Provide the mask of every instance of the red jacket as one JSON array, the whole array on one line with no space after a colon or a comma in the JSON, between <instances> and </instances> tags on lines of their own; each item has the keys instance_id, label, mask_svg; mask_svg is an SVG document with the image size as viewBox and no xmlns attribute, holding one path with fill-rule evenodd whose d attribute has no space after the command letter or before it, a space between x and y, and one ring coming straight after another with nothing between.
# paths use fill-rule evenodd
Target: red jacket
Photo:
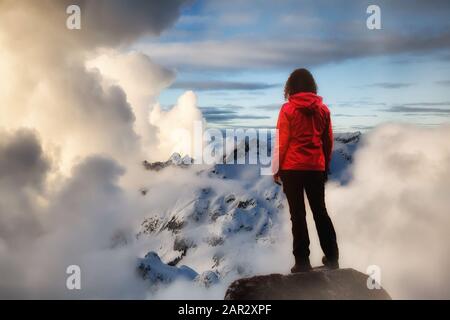
<instances>
[{"instance_id":1,"label":"red jacket","mask_svg":"<svg viewBox=\"0 0 450 320\"><path fill-rule=\"evenodd\" d=\"M273 161L274 165L273 170L277 172L278 163L280 164L279 168L283 170L310 170L323 171L328 170L332 152L333 139L332 127L329 108L322 101L323 98L313 93L300 93L290 96L287 103L283 105L280 111L277 126L277 136Z\"/></svg>"}]
</instances>

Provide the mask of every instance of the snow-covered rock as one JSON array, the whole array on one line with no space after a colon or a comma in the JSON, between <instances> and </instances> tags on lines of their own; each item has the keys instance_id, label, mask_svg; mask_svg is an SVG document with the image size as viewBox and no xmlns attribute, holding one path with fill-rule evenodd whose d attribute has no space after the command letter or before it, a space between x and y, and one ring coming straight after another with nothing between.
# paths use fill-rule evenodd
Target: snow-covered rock
<instances>
[{"instance_id":1,"label":"snow-covered rock","mask_svg":"<svg viewBox=\"0 0 450 320\"><path fill-rule=\"evenodd\" d=\"M170 266L162 262L160 258L157 253L153 252L148 252L144 258L138 260L138 269L143 279L148 280L152 284L164 283L166 284L178 279L194 280L198 275L198 273L192 269L188 267L183 265L179 267Z\"/></svg>"},{"instance_id":2,"label":"snow-covered rock","mask_svg":"<svg viewBox=\"0 0 450 320\"><path fill-rule=\"evenodd\" d=\"M206 271L201 274L197 276L194 280L199 284L202 286L207 287L209 287L219 282L219 277L217 273L212 271Z\"/></svg>"},{"instance_id":3,"label":"snow-covered rock","mask_svg":"<svg viewBox=\"0 0 450 320\"><path fill-rule=\"evenodd\" d=\"M162 162L161 161L153 162L149 162L145 159L142 164L146 170L159 171L167 167L172 166L180 167L184 168L188 167L193 164L193 159L190 157L186 155L183 157L178 153L173 153L171 157L166 161Z\"/></svg>"},{"instance_id":4,"label":"snow-covered rock","mask_svg":"<svg viewBox=\"0 0 450 320\"><path fill-rule=\"evenodd\" d=\"M334 141L332 160L330 166L330 172L331 170L330 179L333 180L338 181L343 184L346 184L352 178L348 169L351 164L353 160L353 155L356 151L362 137L361 132L353 132L351 133L339 133L335 134Z\"/></svg>"}]
</instances>

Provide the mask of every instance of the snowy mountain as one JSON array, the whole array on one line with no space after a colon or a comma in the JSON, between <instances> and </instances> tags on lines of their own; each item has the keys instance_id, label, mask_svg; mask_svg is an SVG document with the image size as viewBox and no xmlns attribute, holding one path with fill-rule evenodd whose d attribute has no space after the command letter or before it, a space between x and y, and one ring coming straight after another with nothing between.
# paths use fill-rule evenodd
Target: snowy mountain
<instances>
[{"instance_id":1,"label":"snowy mountain","mask_svg":"<svg viewBox=\"0 0 450 320\"><path fill-rule=\"evenodd\" d=\"M192 164L192 159L187 156L183 158L175 152L168 161L152 163L143 161L143 168L154 174L180 175L184 171L192 174L193 181L172 196L175 200L146 217L136 232L136 238L140 240L151 239L154 246L148 248L148 253L138 261L138 269L142 278L152 286L170 283L177 279L193 281L203 286L209 286L224 280L230 282L238 277L254 275L254 257L248 256L247 252L269 251L280 235L280 211L286 205L281 187L272 182L272 176L260 176L259 165L216 164L204 167ZM346 170L362 136L360 132L354 133L336 134L331 169L330 179L345 183L350 178ZM159 196L144 186L141 190L142 195L155 203L159 202ZM227 156L236 159L236 150L231 150Z\"/></svg>"}]
</instances>

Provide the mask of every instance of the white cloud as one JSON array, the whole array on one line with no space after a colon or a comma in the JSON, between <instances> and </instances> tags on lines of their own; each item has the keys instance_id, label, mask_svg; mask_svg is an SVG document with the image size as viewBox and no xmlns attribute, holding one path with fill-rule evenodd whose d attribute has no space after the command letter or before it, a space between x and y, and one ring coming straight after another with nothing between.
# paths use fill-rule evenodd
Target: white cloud
<instances>
[{"instance_id":1,"label":"white cloud","mask_svg":"<svg viewBox=\"0 0 450 320\"><path fill-rule=\"evenodd\" d=\"M138 44L138 47L145 52L156 61L172 67L183 68L187 70L251 70L293 68L299 65L310 67L355 59L388 55L393 56L401 54L427 54L443 50L450 45L450 35L446 33L438 34L431 37L427 34L419 34L414 37L398 33L373 33L367 34L365 29L353 28L341 38L334 37L335 28L331 27L328 35L320 37L312 33L299 36L283 34L269 39L259 36L244 36L224 39L210 38L185 42L181 40L175 40L171 42Z\"/></svg>"},{"instance_id":2,"label":"white cloud","mask_svg":"<svg viewBox=\"0 0 450 320\"><path fill-rule=\"evenodd\" d=\"M450 237L448 231L450 224L449 208L450 202L448 195L450 191L450 129L448 125L430 129L419 128L414 126L391 124L381 126L370 133L364 140L364 145L356 154L352 172L353 179L348 186L330 185L327 191L329 208L335 222L341 249L343 265L364 271L371 264L380 265L382 272L382 283L394 298L450 298L450 277L447 271L450 267L449 250Z\"/></svg>"},{"instance_id":3,"label":"white cloud","mask_svg":"<svg viewBox=\"0 0 450 320\"><path fill-rule=\"evenodd\" d=\"M163 4L139 0L132 7L120 0L88 2L78 0L87 15L80 34L65 28L65 1L7 1L0 2L0 83L0 209L0 297L35 298L58 297L70 298L87 297L144 297L144 284L135 274L136 257L142 254L138 247L114 248L112 238L131 236L130 230L141 217L145 208L137 199L140 195L137 190L143 181L135 179L136 175L142 178L139 164L153 145L158 147L159 141L149 139L156 130L148 122L148 111L159 93L172 79L173 73L152 63L146 56L138 53L123 54L116 51L115 46L128 43L143 34L157 34L174 21L182 1L168 1ZM65 289L66 267L71 264L79 264L85 272L84 279L93 285L78 293ZM96 58L98 52L110 54L99 58L99 70L86 69L86 61ZM146 135L145 129L149 129L147 140L141 139L140 134ZM155 153L151 156L155 158L164 156ZM140 127L141 123L147 123L147 128ZM105 45L110 48L96 51ZM193 112L198 111L195 106L191 106Z\"/></svg>"},{"instance_id":4,"label":"white cloud","mask_svg":"<svg viewBox=\"0 0 450 320\"><path fill-rule=\"evenodd\" d=\"M174 107L167 111L162 110L160 105L156 104L153 108L150 114L150 123L158 129L157 135L159 143L158 148L158 154L169 156L174 152L178 152L183 155L193 155L194 141L196 138L194 134L194 127L195 123L203 123L202 113L197 107L197 99L193 91L186 91L178 100Z\"/></svg>"},{"instance_id":5,"label":"white cloud","mask_svg":"<svg viewBox=\"0 0 450 320\"><path fill-rule=\"evenodd\" d=\"M158 96L161 91L172 83L175 77L175 73L152 62L150 58L142 53L138 52L120 53L112 51L100 55L87 63L88 68L98 69L104 77L104 81L107 85L116 84L123 88L127 95L127 98L136 117L134 124L134 130L139 135L142 146L144 156L149 159L161 160L167 154L159 154L156 146L158 137L156 136L157 128L149 122L149 113L151 106L155 104Z\"/></svg>"}]
</instances>

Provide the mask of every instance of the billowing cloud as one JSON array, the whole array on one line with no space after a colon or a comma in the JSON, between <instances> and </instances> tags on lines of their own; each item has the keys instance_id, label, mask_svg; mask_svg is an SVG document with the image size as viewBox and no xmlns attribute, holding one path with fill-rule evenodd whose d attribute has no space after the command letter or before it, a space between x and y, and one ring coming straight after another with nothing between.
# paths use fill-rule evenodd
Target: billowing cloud
<instances>
[{"instance_id":1,"label":"billowing cloud","mask_svg":"<svg viewBox=\"0 0 450 320\"><path fill-rule=\"evenodd\" d=\"M154 159L167 156L163 155L154 156L159 151L155 149L157 138L156 134L157 130L149 121L149 113L151 106L155 104L158 93L171 84L175 77L174 71L165 68L156 64L147 56L139 52L121 53L109 51L102 54L87 63L87 67L99 70L104 78L103 81L108 85L118 85L125 90L127 94L127 98L136 117L134 124L134 130L139 135L142 148L145 150L145 156L150 159Z\"/></svg>"},{"instance_id":2,"label":"billowing cloud","mask_svg":"<svg viewBox=\"0 0 450 320\"><path fill-rule=\"evenodd\" d=\"M39 215L43 204L39 205L39 200L42 200L46 193L45 183L51 166L50 160L44 154L39 141L34 132L27 130L20 130L13 134L0 131L0 239L0 248L3 246L18 246L29 237L40 233Z\"/></svg>"},{"instance_id":3,"label":"billowing cloud","mask_svg":"<svg viewBox=\"0 0 450 320\"><path fill-rule=\"evenodd\" d=\"M82 8L82 30L70 30L66 28L66 8L69 1L43 1L38 3L34 1L2 1L0 5L0 42L2 49L0 54L1 82L8 84L0 88L0 126L7 128L30 127L38 131L45 149L58 159L57 163L67 172L73 163L92 153L98 153L120 158L124 161L134 161L150 154L157 157L152 151L150 142L156 130L148 124L148 110L159 92L173 80L173 72L155 65L146 55L135 53L130 54L115 52L115 46L126 44L144 34L158 34L164 28L172 24L177 16L181 5L181 1L168 1L163 4L149 1L138 1L132 5L123 0L105 1L74 1ZM87 59L91 62L88 70L86 66Z\"/></svg>"},{"instance_id":4,"label":"billowing cloud","mask_svg":"<svg viewBox=\"0 0 450 320\"><path fill-rule=\"evenodd\" d=\"M136 1L132 5L122 0L99 1L7 1L0 1L0 113L0 275L0 297L29 298L64 297L68 298L117 296L128 297L131 289L133 296L145 297L142 281L136 277L134 266L140 251L130 248L126 251L120 250L120 244L127 241L128 229L143 210L135 199L140 182L134 179L140 161L147 157L166 157L151 151L158 148L157 129L148 122L149 111L160 91L173 80L173 72L154 64L146 55L126 52L123 47L143 35L156 35L175 21L180 9L181 1L169 1L162 3L151 1ZM87 282L95 285L78 294L65 289L66 269L69 264L96 266L84 275ZM68 30L66 26L66 8L68 4L79 4L82 11L82 30Z\"/></svg>"},{"instance_id":5,"label":"billowing cloud","mask_svg":"<svg viewBox=\"0 0 450 320\"><path fill-rule=\"evenodd\" d=\"M197 99L193 91L186 91L178 100L175 106L168 111L162 110L161 106L157 103L153 108L149 117L151 124L157 128L157 135L159 143L157 149L159 154L163 154L167 157L173 153L178 152L184 155L193 155L195 125L198 124L202 126L204 125L201 111L197 107Z\"/></svg>"},{"instance_id":6,"label":"billowing cloud","mask_svg":"<svg viewBox=\"0 0 450 320\"><path fill-rule=\"evenodd\" d=\"M351 172L353 180L346 186L329 185L327 191L329 208L334 217L341 249L343 265L364 270L370 265L378 265L381 269L381 280L386 289L396 298L442 298L450 296L450 279L448 271L450 264L448 252L450 218L448 212L450 201L448 194L450 190L450 147L448 143L450 136L450 129L449 125L432 128L420 128L416 126L391 124L381 126L371 131L364 139L364 146L355 154L353 167Z\"/></svg>"},{"instance_id":7,"label":"billowing cloud","mask_svg":"<svg viewBox=\"0 0 450 320\"><path fill-rule=\"evenodd\" d=\"M121 0L100 0L96 1L80 0L64 0L60 1L46 0L38 1L26 0L18 2L13 0L6 0L0 3L3 22L9 23L16 22L15 26L9 25L9 31L13 30L21 35L21 40L15 41L19 46L36 37L47 39L44 44L50 39L54 41L64 41L60 44L62 50L66 50L69 45L81 46L91 49L95 47L112 47L122 44L128 44L144 35L157 35L173 24L178 17L181 6L187 1L183 0L171 0L160 3L155 1L137 0L131 5L129 1ZM68 16L65 9L70 5L79 5L82 16L81 30L73 31L66 28L66 20ZM34 32L37 28L47 31L38 33Z\"/></svg>"},{"instance_id":8,"label":"billowing cloud","mask_svg":"<svg viewBox=\"0 0 450 320\"><path fill-rule=\"evenodd\" d=\"M88 157L72 169L71 177L60 181L52 181L52 186L44 189L43 185L51 176L37 139L31 132L19 132L10 137L10 144L0 147L1 164L0 177L1 198L0 203L0 298L47 298L114 297L126 297L131 293L144 295L144 289L132 266L138 253L132 246L125 252L115 246L126 241L127 228L137 215L137 206L132 206L126 194L118 184L118 180L125 170L112 159L96 156ZM67 277L66 268L74 264L80 266L82 271L82 291L76 292L67 290L65 286ZM4 174L3 168L12 168L12 175ZM14 169L21 170L20 174ZM16 184L15 188L10 186Z\"/></svg>"}]
</instances>

